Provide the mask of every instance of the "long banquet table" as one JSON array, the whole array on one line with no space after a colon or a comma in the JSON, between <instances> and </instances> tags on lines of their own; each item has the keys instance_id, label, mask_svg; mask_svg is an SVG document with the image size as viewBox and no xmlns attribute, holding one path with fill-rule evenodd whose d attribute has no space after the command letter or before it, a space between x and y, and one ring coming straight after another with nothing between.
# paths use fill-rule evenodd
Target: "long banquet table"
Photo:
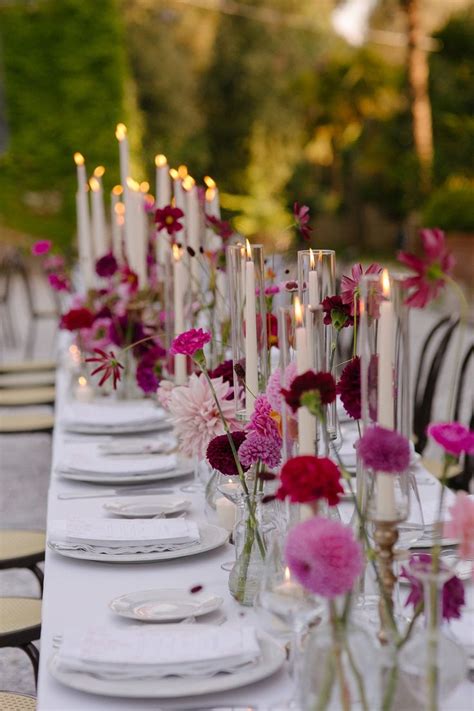
<instances>
[{"instance_id":1,"label":"long banquet table","mask_svg":"<svg viewBox=\"0 0 474 711\"><path fill-rule=\"evenodd\" d=\"M291 683L286 666L264 681L224 693L172 701L113 698L83 693L64 686L55 680L48 671L48 661L53 652L53 638L67 630L80 629L96 624L118 629L139 623L116 616L108 608L109 601L124 593L155 588L181 587L188 590L195 585L202 585L206 590L224 598L223 612L228 622L258 623L254 610L240 607L231 597L228 591L228 573L221 569L221 564L233 558L233 548L228 544L218 549L196 556L154 563L132 564L112 564L83 561L66 558L48 549L46 554L40 670L37 707L39 711L65 711L121 709L192 709L215 707L227 709L237 706L257 708L261 711L283 709L282 700L291 696ZM56 425L54 432L52 472L48 505L48 521L73 516L102 516L105 497L74 500L59 500L58 493L100 494L98 485L67 481L59 478L54 473L56 461L65 451L71 439L66 436L61 424L68 386L68 373L59 368L57 378ZM443 706L443 711L467 711L472 708L472 685L466 680ZM189 514L194 520L205 522L203 500L201 494L186 494L192 501L192 509ZM183 482L170 479L162 482L162 488L169 489L172 485L177 491ZM433 496L433 487L425 487L427 494ZM221 628L224 634L226 621ZM199 634L199 622L195 632ZM91 439L85 434L84 440Z\"/></svg>"}]
</instances>

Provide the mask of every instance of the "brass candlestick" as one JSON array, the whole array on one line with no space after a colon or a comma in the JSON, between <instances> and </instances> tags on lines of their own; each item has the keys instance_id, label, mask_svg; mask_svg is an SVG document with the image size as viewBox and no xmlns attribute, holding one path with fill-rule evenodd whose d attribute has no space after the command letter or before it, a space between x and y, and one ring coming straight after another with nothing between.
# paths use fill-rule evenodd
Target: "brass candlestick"
<instances>
[{"instance_id":1,"label":"brass candlestick","mask_svg":"<svg viewBox=\"0 0 474 711\"><path fill-rule=\"evenodd\" d=\"M393 612L393 593L396 577L393 571L394 549L399 536L397 522L389 521L378 521L374 523L374 538L376 545L376 551L377 555L380 580L383 587L379 604L380 628L378 636L381 644L387 644L390 638L390 628L391 630L390 617Z\"/></svg>"}]
</instances>

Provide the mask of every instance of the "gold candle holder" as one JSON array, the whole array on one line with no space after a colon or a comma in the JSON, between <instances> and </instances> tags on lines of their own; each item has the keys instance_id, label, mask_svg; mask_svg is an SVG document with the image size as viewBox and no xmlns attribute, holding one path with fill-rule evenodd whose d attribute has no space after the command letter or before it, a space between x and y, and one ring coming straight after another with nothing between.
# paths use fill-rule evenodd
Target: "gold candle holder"
<instances>
[{"instance_id":1,"label":"gold candle holder","mask_svg":"<svg viewBox=\"0 0 474 711\"><path fill-rule=\"evenodd\" d=\"M376 550L380 580L383 587L379 604L380 628L378 635L379 640L383 644L387 644L390 639L390 632L391 628L390 617L393 613L393 592L396 581L396 577L393 571L394 551L399 535L396 521L376 521L374 524L374 539L376 546Z\"/></svg>"}]
</instances>

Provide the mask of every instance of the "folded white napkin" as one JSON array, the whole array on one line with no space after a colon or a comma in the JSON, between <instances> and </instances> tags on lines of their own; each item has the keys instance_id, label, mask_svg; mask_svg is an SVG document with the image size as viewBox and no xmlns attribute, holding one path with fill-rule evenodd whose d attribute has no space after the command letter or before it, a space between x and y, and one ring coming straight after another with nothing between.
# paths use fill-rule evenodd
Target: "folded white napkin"
<instances>
[{"instance_id":1,"label":"folded white napkin","mask_svg":"<svg viewBox=\"0 0 474 711\"><path fill-rule=\"evenodd\" d=\"M165 550L173 549L177 546L189 545L198 542L200 538L198 526L195 522L184 519L164 519L138 520L73 518L66 520L58 519L51 521L49 528L49 541L58 548L78 550L91 550L96 547L101 548L97 552L108 551L117 553L130 552L139 552L146 548Z\"/></svg>"},{"instance_id":2,"label":"folded white napkin","mask_svg":"<svg viewBox=\"0 0 474 711\"><path fill-rule=\"evenodd\" d=\"M136 678L176 676L212 676L220 672L231 672L244 665L256 661L260 655L260 648L254 628L245 626L226 626L225 632L219 627L208 625L199 625L199 630L194 626L177 626L156 627L130 627L125 630L111 630L107 628L95 628L76 634L65 634L56 660L61 668L94 674L104 678Z\"/></svg>"},{"instance_id":3,"label":"folded white napkin","mask_svg":"<svg viewBox=\"0 0 474 711\"><path fill-rule=\"evenodd\" d=\"M130 455L125 457L111 457L104 454L97 443L67 445L67 449L57 463L57 471L68 473L81 473L116 476L125 475L144 474L170 471L177 467L177 454L160 454L145 456Z\"/></svg>"},{"instance_id":4,"label":"folded white napkin","mask_svg":"<svg viewBox=\"0 0 474 711\"><path fill-rule=\"evenodd\" d=\"M99 443L99 451L105 455L142 455L164 453L169 453L175 450L177 443L176 438L172 436L161 436L163 437L135 439L127 438L116 441L107 442L103 443Z\"/></svg>"},{"instance_id":5,"label":"folded white napkin","mask_svg":"<svg viewBox=\"0 0 474 711\"><path fill-rule=\"evenodd\" d=\"M166 417L165 411L148 402L144 401L138 404L132 403L87 403L73 402L66 407L64 413L64 424L67 430L68 426L102 427L108 427L112 429L118 427L137 425L163 421Z\"/></svg>"}]
</instances>

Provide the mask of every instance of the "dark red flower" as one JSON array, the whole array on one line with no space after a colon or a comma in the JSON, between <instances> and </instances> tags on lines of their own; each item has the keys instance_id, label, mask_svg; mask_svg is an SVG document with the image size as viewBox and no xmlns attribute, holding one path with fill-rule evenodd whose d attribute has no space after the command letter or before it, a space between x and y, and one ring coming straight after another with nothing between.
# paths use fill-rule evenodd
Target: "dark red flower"
<instances>
[{"instance_id":1,"label":"dark red flower","mask_svg":"<svg viewBox=\"0 0 474 711\"><path fill-rule=\"evenodd\" d=\"M221 237L223 241L228 240L233 235L234 231L232 227L229 222L221 220L214 216L206 215L206 222L208 227L212 229L214 233Z\"/></svg>"},{"instance_id":2,"label":"dark red flower","mask_svg":"<svg viewBox=\"0 0 474 711\"><path fill-rule=\"evenodd\" d=\"M311 239L311 235L312 229L309 225L309 207L304 205L299 206L298 202L295 202L293 208L293 213L296 225L296 226L304 240L308 241Z\"/></svg>"},{"instance_id":3,"label":"dark red flower","mask_svg":"<svg viewBox=\"0 0 474 711\"><path fill-rule=\"evenodd\" d=\"M412 605L415 609L423 600L423 587L422 578L429 574L432 566L432 558L430 554L418 554L411 556L408 567L402 567L401 572L401 576L409 581L411 586L410 592L406 600L405 606ZM461 617L461 608L465 603L465 595L463 583L457 576L454 575L444 583L442 593L442 615L443 619L448 620ZM445 568L442 564L441 569Z\"/></svg>"},{"instance_id":4,"label":"dark red flower","mask_svg":"<svg viewBox=\"0 0 474 711\"><path fill-rule=\"evenodd\" d=\"M283 467L280 473L280 486L276 494L279 499L289 498L292 503L304 503L326 499L331 507L339 504L339 496L343 491L339 469L328 457L305 456L298 456L288 460Z\"/></svg>"},{"instance_id":5,"label":"dark red flower","mask_svg":"<svg viewBox=\"0 0 474 711\"><path fill-rule=\"evenodd\" d=\"M326 297L322 302L322 306L324 313L324 324L333 326L338 332L344 327L350 326L354 324L354 319L351 314L351 308L350 304L344 304L342 300L341 296L336 295Z\"/></svg>"},{"instance_id":6,"label":"dark red flower","mask_svg":"<svg viewBox=\"0 0 474 711\"><path fill-rule=\"evenodd\" d=\"M207 448L206 456L209 463L213 468L225 475L232 476L238 476L239 474L237 467L228 438L227 434L216 436L211 440ZM231 433L231 435L237 453L246 437L246 433L242 431L236 431ZM245 472L249 467L241 466Z\"/></svg>"},{"instance_id":7,"label":"dark red flower","mask_svg":"<svg viewBox=\"0 0 474 711\"><path fill-rule=\"evenodd\" d=\"M317 373L312 370L309 370L304 373L295 377L291 384L290 388L281 390L286 402L291 408L294 413L302 406L301 399L305 393L314 393L319 405L326 405L332 403L336 397L336 385L333 376L328 372L319 372Z\"/></svg>"},{"instance_id":8,"label":"dark red flower","mask_svg":"<svg viewBox=\"0 0 474 711\"><path fill-rule=\"evenodd\" d=\"M138 289L138 276L127 264L121 268L120 273L120 279L121 283L126 283L129 287L130 293L135 293Z\"/></svg>"},{"instance_id":9,"label":"dark red flower","mask_svg":"<svg viewBox=\"0 0 474 711\"><path fill-rule=\"evenodd\" d=\"M94 314L88 309L84 307L72 309L62 315L60 323L60 328L66 330L73 331L85 328L90 328L94 321Z\"/></svg>"},{"instance_id":10,"label":"dark red flower","mask_svg":"<svg viewBox=\"0 0 474 711\"><path fill-rule=\"evenodd\" d=\"M337 394L339 395L345 410L350 417L354 419L361 419L361 381L360 358L356 355L345 367L342 372L337 387Z\"/></svg>"},{"instance_id":11,"label":"dark red flower","mask_svg":"<svg viewBox=\"0 0 474 711\"><path fill-rule=\"evenodd\" d=\"M224 381L229 383L232 387L234 383L233 360L226 360L221 363L214 369L209 371L209 376L211 379L219 377L222 377Z\"/></svg>"},{"instance_id":12,"label":"dark red flower","mask_svg":"<svg viewBox=\"0 0 474 711\"><path fill-rule=\"evenodd\" d=\"M415 288L404 303L417 308L423 308L432 300L437 297L446 282L444 277L450 275L455 264L455 259L446 246L444 232L437 228L420 230L420 235L424 253L422 257L402 251L398 253L398 260L415 272L415 276L407 278L404 283L405 288Z\"/></svg>"},{"instance_id":13,"label":"dark red flower","mask_svg":"<svg viewBox=\"0 0 474 711\"><path fill-rule=\"evenodd\" d=\"M183 229L183 225L179 220L184 217L184 212L180 209L171 205L168 205L161 209L157 209L155 213L155 222L159 231L165 229L169 235L173 235Z\"/></svg>"},{"instance_id":14,"label":"dark red flower","mask_svg":"<svg viewBox=\"0 0 474 711\"><path fill-rule=\"evenodd\" d=\"M118 264L116 258L112 253L109 253L97 260L95 268L98 276L103 277L109 277L113 276L116 272L118 268Z\"/></svg>"},{"instance_id":15,"label":"dark red flower","mask_svg":"<svg viewBox=\"0 0 474 711\"><path fill-rule=\"evenodd\" d=\"M139 387L146 393L152 393L157 391L162 375L163 360L167 354L166 349L163 348L160 343L155 342L153 346L141 357L138 363L136 373L136 380Z\"/></svg>"},{"instance_id":16,"label":"dark red flower","mask_svg":"<svg viewBox=\"0 0 474 711\"><path fill-rule=\"evenodd\" d=\"M69 279L64 274L48 273L48 281L52 289L59 292L63 291L67 292L70 291L71 285Z\"/></svg>"},{"instance_id":17,"label":"dark red flower","mask_svg":"<svg viewBox=\"0 0 474 711\"><path fill-rule=\"evenodd\" d=\"M86 358L86 362L91 362L100 363L100 365L92 371L91 376L93 376L101 371L103 374L99 383L99 387L102 386L111 376L113 379L113 388L116 389L117 384L121 378L120 370L124 370L124 367L117 359L113 351L106 352L100 349L94 349L94 352L98 355L95 357Z\"/></svg>"}]
</instances>

